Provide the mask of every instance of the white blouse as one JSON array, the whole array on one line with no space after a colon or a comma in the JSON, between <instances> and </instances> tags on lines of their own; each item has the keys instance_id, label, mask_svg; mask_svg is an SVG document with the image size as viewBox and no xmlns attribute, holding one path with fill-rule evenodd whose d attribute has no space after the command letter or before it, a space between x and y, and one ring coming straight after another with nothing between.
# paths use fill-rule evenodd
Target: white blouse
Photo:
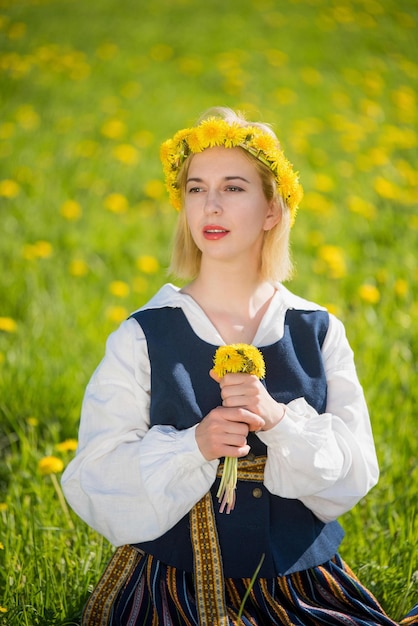
<instances>
[{"instance_id":1,"label":"white blouse","mask_svg":"<svg viewBox=\"0 0 418 626\"><path fill-rule=\"evenodd\" d=\"M62 486L70 505L82 519L116 546L155 539L175 525L209 490L215 479L219 460L207 461L197 446L194 427L180 431L170 426L150 426L149 416L150 396L150 365L144 333L136 320L130 318L108 337L105 356L88 383L83 403L77 453L62 475ZM322 349L328 392L326 413L320 415L301 397L287 404L284 418L272 430L256 433L268 448L264 480L265 487L273 494L302 501L322 521L330 521L352 508L377 482L379 473L367 407L343 324L330 314L330 324ZM216 329L196 302L173 285L167 283L143 308L173 307L182 309L194 331L200 338L216 347L225 343ZM313 310L322 308L294 295L281 285L277 285L277 290L253 340L255 346L271 345L283 336L285 312L290 308Z\"/></svg>"}]
</instances>

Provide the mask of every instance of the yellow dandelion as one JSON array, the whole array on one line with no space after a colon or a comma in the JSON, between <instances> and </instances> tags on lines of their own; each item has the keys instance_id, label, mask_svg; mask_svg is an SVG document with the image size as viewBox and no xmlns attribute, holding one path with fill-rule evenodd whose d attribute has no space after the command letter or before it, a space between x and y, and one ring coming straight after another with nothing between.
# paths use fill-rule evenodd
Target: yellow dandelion
<instances>
[{"instance_id":1,"label":"yellow dandelion","mask_svg":"<svg viewBox=\"0 0 418 626\"><path fill-rule=\"evenodd\" d=\"M133 146L129 144L120 144L113 149L113 156L119 161L127 165L133 165L137 163L139 159L139 154L137 149Z\"/></svg>"},{"instance_id":2,"label":"yellow dandelion","mask_svg":"<svg viewBox=\"0 0 418 626\"><path fill-rule=\"evenodd\" d=\"M24 245L23 250L23 254L24 258L28 260L32 260L38 258L49 258L53 253L53 248L51 243L43 240L39 240L33 244L28 244Z\"/></svg>"},{"instance_id":3,"label":"yellow dandelion","mask_svg":"<svg viewBox=\"0 0 418 626\"><path fill-rule=\"evenodd\" d=\"M255 131L255 133L251 141L251 145L257 149L267 153L272 153L279 148L278 147L277 143L273 137L268 135L264 131L263 133Z\"/></svg>"},{"instance_id":4,"label":"yellow dandelion","mask_svg":"<svg viewBox=\"0 0 418 626\"><path fill-rule=\"evenodd\" d=\"M76 439L68 439L55 445L55 449L60 452L69 452L77 450L78 442Z\"/></svg>"},{"instance_id":5,"label":"yellow dandelion","mask_svg":"<svg viewBox=\"0 0 418 626\"><path fill-rule=\"evenodd\" d=\"M0 513L3 512L7 511L8 509L8 504L5 502L0 502Z\"/></svg>"},{"instance_id":6,"label":"yellow dandelion","mask_svg":"<svg viewBox=\"0 0 418 626\"><path fill-rule=\"evenodd\" d=\"M40 421L36 418L32 416L31 416L27 418L27 423L30 427L34 427L38 426L39 422Z\"/></svg>"},{"instance_id":7,"label":"yellow dandelion","mask_svg":"<svg viewBox=\"0 0 418 626\"><path fill-rule=\"evenodd\" d=\"M126 124L122 120L118 119L109 119L102 125L101 129L101 133L105 136L112 139L119 139L126 134Z\"/></svg>"},{"instance_id":8,"label":"yellow dandelion","mask_svg":"<svg viewBox=\"0 0 418 626\"><path fill-rule=\"evenodd\" d=\"M305 194L304 201L304 205L310 210L317 214L324 216L329 216L332 212L333 206L329 199L325 197L321 194L317 192L312 191Z\"/></svg>"},{"instance_id":9,"label":"yellow dandelion","mask_svg":"<svg viewBox=\"0 0 418 626\"><path fill-rule=\"evenodd\" d=\"M374 188L378 195L386 199L395 199L397 196L397 187L394 183L380 176L375 179L373 184Z\"/></svg>"},{"instance_id":10,"label":"yellow dandelion","mask_svg":"<svg viewBox=\"0 0 418 626\"><path fill-rule=\"evenodd\" d=\"M364 284L360 286L358 292L360 297L364 302L372 304L377 304L380 299L380 293L378 289L375 285L371 284Z\"/></svg>"},{"instance_id":11,"label":"yellow dandelion","mask_svg":"<svg viewBox=\"0 0 418 626\"><path fill-rule=\"evenodd\" d=\"M337 305L333 303L327 303L329 304L325 304L325 308L329 311L328 312L336 316L341 316L341 308Z\"/></svg>"},{"instance_id":12,"label":"yellow dandelion","mask_svg":"<svg viewBox=\"0 0 418 626\"><path fill-rule=\"evenodd\" d=\"M128 312L126 308L122 306L112 306L107 309L106 314L107 319L111 322L116 324L120 323L125 320L128 316Z\"/></svg>"},{"instance_id":13,"label":"yellow dandelion","mask_svg":"<svg viewBox=\"0 0 418 626\"><path fill-rule=\"evenodd\" d=\"M138 269L146 274L153 274L158 271L160 266L158 260L154 256L148 255L143 255L137 258L136 264Z\"/></svg>"},{"instance_id":14,"label":"yellow dandelion","mask_svg":"<svg viewBox=\"0 0 418 626\"><path fill-rule=\"evenodd\" d=\"M255 375L261 379L265 377L265 365L262 353L255 346L239 343L219 347L216 351L214 358L214 371L218 376L222 377L227 373L236 373L241 372ZM221 479L217 494L218 499L221 504L219 512L223 512L226 506L226 512L229 513L234 508L236 496L235 492L237 480L237 472L238 462L237 458L226 456Z\"/></svg>"},{"instance_id":15,"label":"yellow dandelion","mask_svg":"<svg viewBox=\"0 0 418 626\"><path fill-rule=\"evenodd\" d=\"M15 125L11 122L4 122L0 124L0 139L8 139L12 137L15 131Z\"/></svg>"},{"instance_id":16,"label":"yellow dandelion","mask_svg":"<svg viewBox=\"0 0 418 626\"><path fill-rule=\"evenodd\" d=\"M109 290L111 294L117 297L122 298L126 297L128 296L130 292L130 288L128 284L122 281L112 281L109 286Z\"/></svg>"},{"instance_id":17,"label":"yellow dandelion","mask_svg":"<svg viewBox=\"0 0 418 626\"><path fill-rule=\"evenodd\" d=\"M402 297L406 296L409 290L408 282L404 279L397 279L394 286L394 290L397 296Z\"/></svg>"},{"instance_id":18,"label":"yellow dandelion","mask_svg":"<svg viewBox=\"0 0 418 626\"><path fill-rule=\"evenodd\" d=\"M225 130L224 140L224 144L226 148L230 148L235 147L243 143L247 135L247 129L236 124L227 125L227 127Z\"/></svg>"},{"instance_id":19,"label":"yellow dandelion","mask_svg":"<svg viewBox=\"0 0 418 626\"><path fill-rule=\"evenodd\" d=\"M187 128L179 130L178 130L173 137L172 142L173 145L175 150L177 150L177 144L180 144L182 141L187 140L188 142L188 138L193 129ZM168 140L169 143L172 140Z\"/></svg>"},{"instance_id":20,"label":"yellow dandelion","mask_svg":"<svg viewBox=\"0 0 418 626\"><path fill-rule=\"evenodd\" d=\"M319 259L326 264L330 277L337 279L342 278L347 275L347 271L344 250L338 246L325 244L319 248L318 253Z\"/></svg>"},{"instance_id":21,"label":"yellow dandelion","mask_svg":"<svg viewBox=\"0 0 418 626\"><path fill-rule=\"evenodd\" d=\"M4 550L4 545L1 541L0 544L0 550Z\"/></svg>"},{"instance_id":22,"label":"yellow dandelion","mask_svg":"<svg viewBox=\"0 0 418 626\"><path fill-rule=\"evenodd\" d=\"M214 370L217 375L222 377L229 372L235 373L242 372L256 375L260 379L264 378L265 374L265 366L263 357L260 351L252 345L238 343L219 347L215 353L214 362Z\"/></svg>"},{"instance_id":23,"label":"yellow dandelion","mask_svg":"<svg viewBox=\"0 0 418 626\"><path fill-rule=\"evenodd\" d=\"M174 140L168 139L161 144L160 151L160 158L162 162L165 171L170 169L170 165L175 159L174 152L175 154Z\"/></svg>"},{"instance_id":24,"label":"yellow dandelion","mask_svg":"<svg viewBox=\"0 0 418 626\"><path fill-rule=\"evenodd\" d=\"M63 461L59 458L55 456L45 456L39 461L38 468L42 475L46 475L60 473L64 469L64 465Z\"/></svg>"},{"instance_id":25,"label":"yellow dandelion","mask_svg":"<svg viewBox=\"0 0 418 626\"><path fill-rule=\"evenodd\" d=\"M66 219L70 221L79 219L81 215L82 211L80 204L76 200L67 200L61 205L60 210L61 215Z\"/></svg>"},{"instance_id":26,"label":"yellow dandelion","mask_svg":"<svg viewBox=\"0 0 418 626\"><path fill-rule=\"evenodd\" d=\"M228 124L222 120L209 118L209 119L203 121L197 129L196 133L199 139L201 145L204 149L206 148L223 145L226 128Z\"/></svg>"},{"instance_id":27,"label":"yellow dandelion","mask_svg":"<svg viewBox=\"0 0 418 626\"><path fill-rule=\"evenodd\" d=\"M348 206L351 211L360 215L364 217L369 220L372 219L376 219L377 213L375 206L370 202L359 196L352 195L348 197Z\"/></svg>"},{"instance_id":28,"label":"yellow dandelion","mask_svg":"<svg viewBox=\"0 0 418 626\"><path fill-rule=\"evenodd\" d=\"M17 331L17 324L15 320L10 317L0 317L0 331L8 332L9 333L13 333Z\"/></svg>"},{"instance_id":29,"label":"yellow dandelion","mask_svg":"<svg viewBox=\"0 0 418 626\"><path fill-rule=\"evenodd\" d=\"M117 214L126 212L128 209L128 202L127 198L123 195L119 193L112 193L107 196L104 201L104 205L106 209L112 212Z\"/></svg>"},{"instance_id":30,"label":"yellow dandelion","mask_svg":"<svg viewBox=\"0 0 418 626\"><path fill-rule=\"evenodd\" d=\"M206 146L202 145L202 143L199 135L196 128L193 128L189 133L187 137L187 143L192 153L198 153L202 151Z\"/></svg>"},{"instance_id":31,"label":"yellow dandelion","mask_svg":"<svg viewBox=\"0 0 418 626\"><path fill-rule=\"evenodd\" d=\"M71 276L78 277L84 276L88 273L89 269L88 265L84 260L80 259L74 259L70 262L69 267L69 272Z\"/></svg>"},{"instance_id":32,"label":"yellow dandelion","mask_svg":"<svg viewBox=\"0 0 418 626\"><path fill-rule=\"evenodd\" d=\"M0 606L0 613L7 613L8 609L2 606Z\"/></svg>"},{"instance_id":33,"label":"yellow dandelion","mask_svg":"<svg viewBox=\"0 0 418 626\"><path fill-rule=\"evenodd\" d=\"M0 196L7 198L13 198L17 196L20 192L20 188L19 184L15 181L10 179L5 179L0 181Z\"/></svg>"}]
</instances>

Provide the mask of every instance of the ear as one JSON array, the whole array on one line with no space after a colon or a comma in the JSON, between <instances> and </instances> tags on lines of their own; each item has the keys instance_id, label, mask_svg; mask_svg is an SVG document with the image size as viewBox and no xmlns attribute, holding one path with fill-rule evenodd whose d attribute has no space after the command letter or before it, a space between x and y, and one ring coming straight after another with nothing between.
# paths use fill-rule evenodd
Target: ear
<instances>
[{"instance_id":1,"label":"ear","mask_svg":"<svg viewBox=\"0 0 418 626\"><path fill-rule=\"evenodd\" d=\"M265 231L269 231L280 222L282 216L282 212L281 207L279 203L276 199L270 201L268 210L267 211L265 219L264 228Z\"/></svg>"}]
</instances>

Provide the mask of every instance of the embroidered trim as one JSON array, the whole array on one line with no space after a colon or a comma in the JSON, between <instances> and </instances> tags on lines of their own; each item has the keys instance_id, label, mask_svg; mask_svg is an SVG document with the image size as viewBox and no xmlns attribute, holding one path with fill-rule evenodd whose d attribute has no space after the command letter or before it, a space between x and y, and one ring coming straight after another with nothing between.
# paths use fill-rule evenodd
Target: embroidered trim
<instances>
[{"instance_id":1,"label":"embroidered trim","mask_svg":"<svg viewBox=\"0 0 418 626\"><path fill-rule=\"evenodd\" d=\"M215 521L211 494L207 493L192 509L190 513L191 537L193 550L196 594L196 602L198 610L200 626L227 626L229 622L227 615L225 601L225 592L221 554Z\"/></svg>"},{"instance_id":2,"label":"embroidered trim","mask_svg":"<svg viewBox=\"0 0 418 626\"><path fill-rule=\"evenodd\" d=\"M129 545L125 545L116 549L98 583L94 589L84 608L82 618L82 626L105 626L109 624L112 616L114 602L120 591L133 572L141 556L141 552Z\"/></svg>"},{"instance_id":3,"label":"embroidered trim","mask_svg":"<svg viewBox=\"0 0 418 626\"><path fill-rule=\"evenodd\" d=\"M222 558L216 526L211 494L207 493L190 511L191 538L194 558L194 563L196 598L200 626L227 626L229 623L225 601L225 588L222 563ZM254 460L242 459L238 460L238 480L262 482L267 456L259 456ZM217 476L221 477L223 469L223 462L218 467Z\"/></svg>"}]
</instances>

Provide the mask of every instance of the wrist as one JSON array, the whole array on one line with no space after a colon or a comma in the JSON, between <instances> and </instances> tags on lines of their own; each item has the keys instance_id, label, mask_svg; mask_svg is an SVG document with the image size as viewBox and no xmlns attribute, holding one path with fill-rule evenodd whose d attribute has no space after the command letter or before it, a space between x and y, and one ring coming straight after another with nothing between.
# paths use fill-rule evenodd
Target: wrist
<instances>
[{"instance_id":1,"label":"wrist","mask_svg":"<svg viewBox=\"0 0 418 626\"><path fill-rule=\"evenodd\" d=\"M281 422L285 415L286 411L286 405L282 403L275 403L275 409L270 418L266 421L265 426L260 430L267 431L275 427L279 423Z\"/></svg>"}]
</instances>

